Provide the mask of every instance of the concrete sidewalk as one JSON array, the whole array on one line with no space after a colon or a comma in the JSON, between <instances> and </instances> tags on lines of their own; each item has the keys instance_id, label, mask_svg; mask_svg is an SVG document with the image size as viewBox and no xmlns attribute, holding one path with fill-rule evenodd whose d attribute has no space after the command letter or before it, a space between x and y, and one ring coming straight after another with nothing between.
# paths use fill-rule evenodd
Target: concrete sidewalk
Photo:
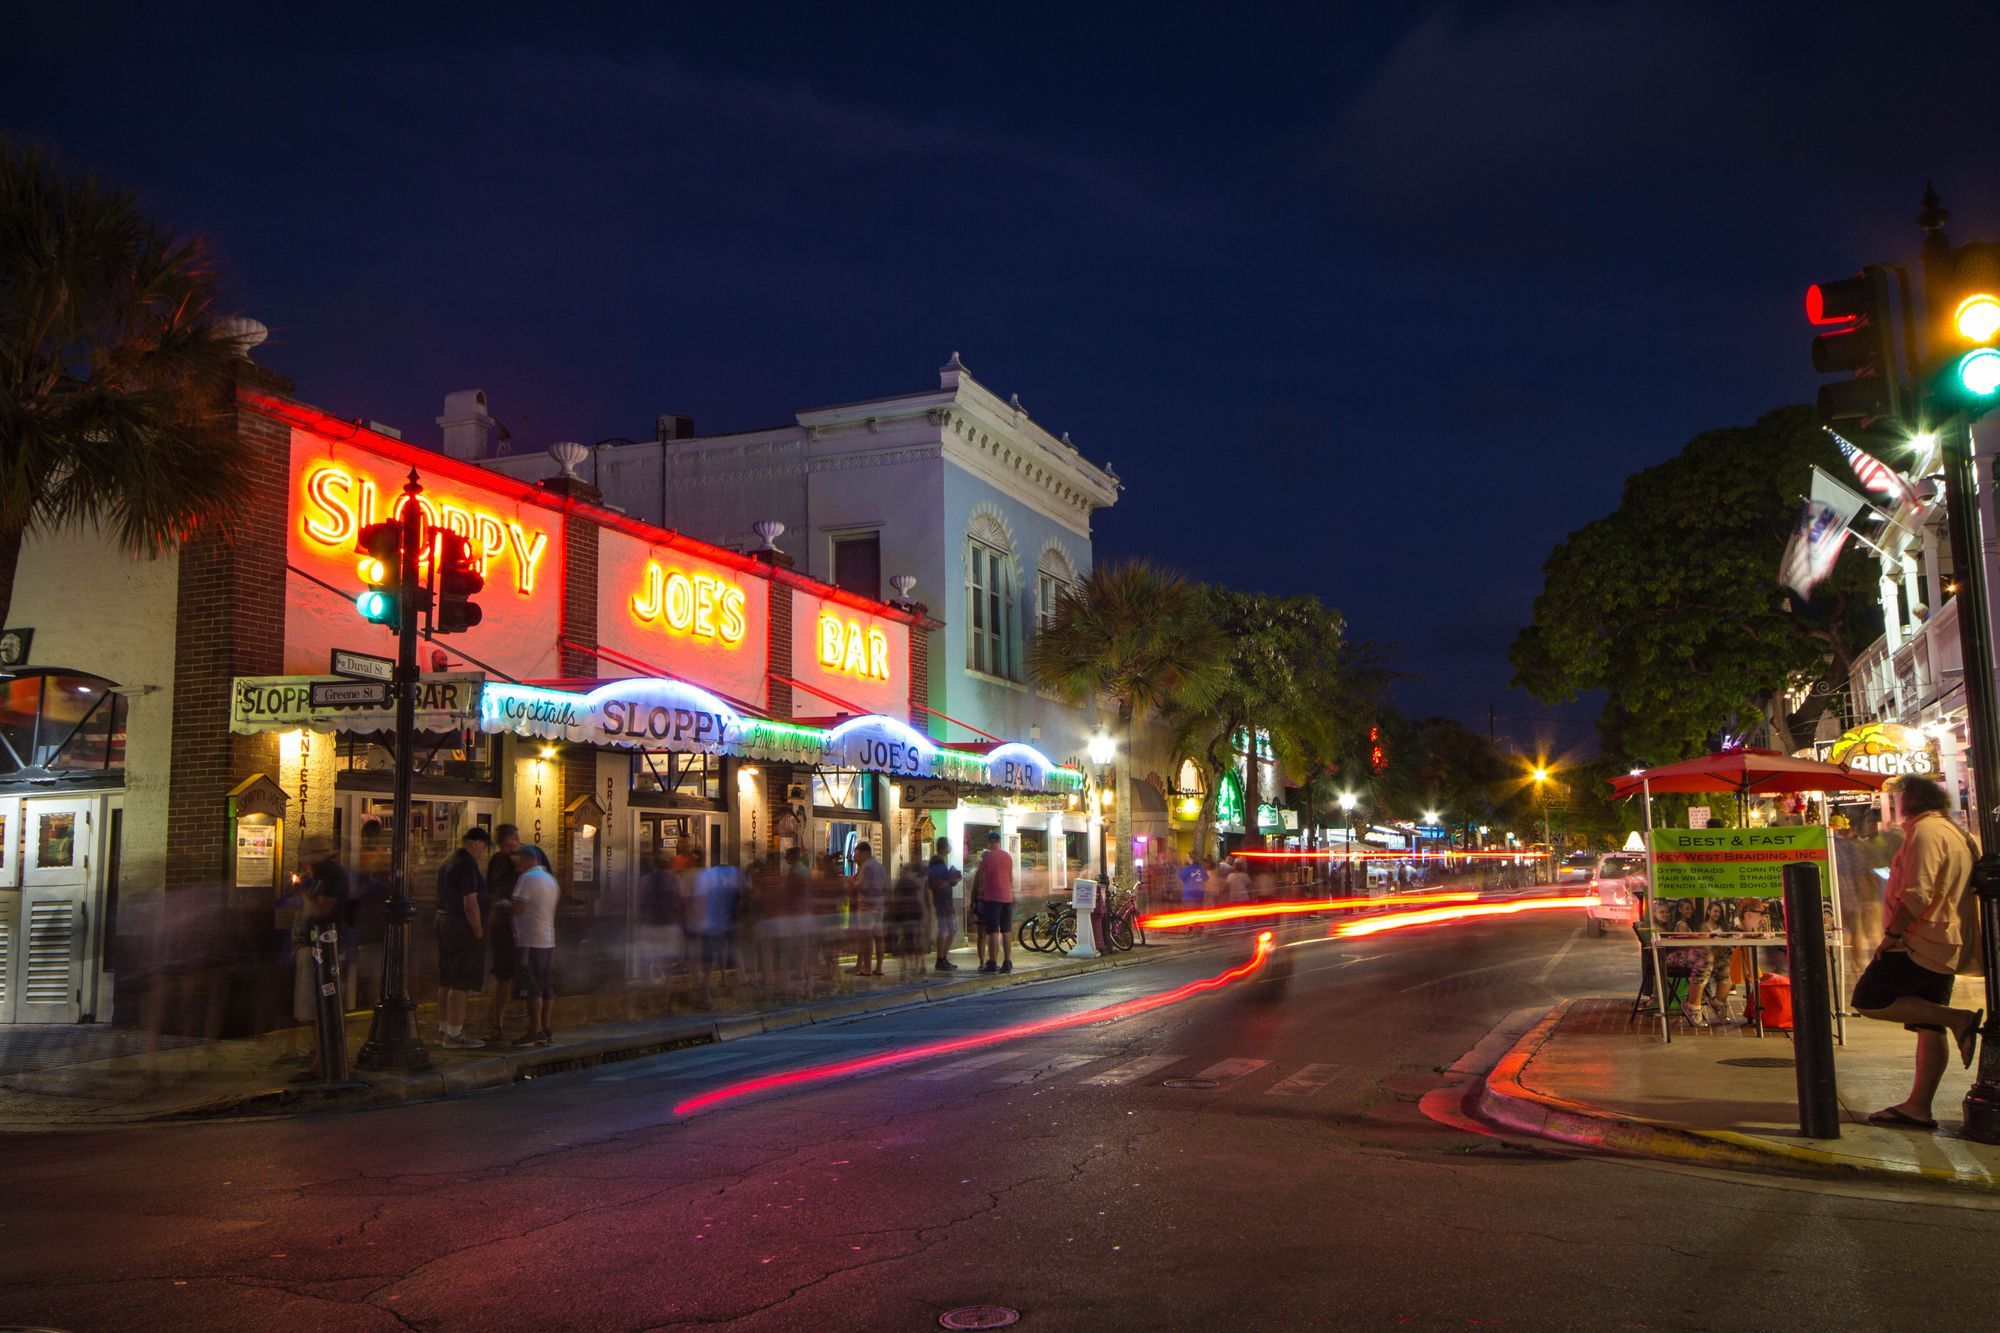
<instances>
[{"instance_id":1,"label":"concrete sidewalk","mask_svg":"<svg viewBox=\"0 0 2000 1333\"><path fill-rule=\"evenodd\" d=\"M1672 1044L1662 1043L1656 1021L1627 1022L1632 1002L1628 996L1569 1000L1555 1007L1499 1058L1476 1097L1477 1114L1501 1127L1576 1146L1724 1167L2000 1189L2000 1149L1957 1137L1958 1108L1972 1075L1952 1061L1935 1104L1941 1129L1927 1133L1867 1125L1869 1112L1899 1103L1909 1092L1915 1038L1898 1026L1850 1018L1835 1060L1842 1119L1840 1139L1810 1140L1799 1135L1793 1050L1788 1034L1772 1032L1760 1040L1749 1028L1677 1029ZM1959 1003L1977 1005L1978 979L1962 979Z\"/></svg>"},{"instance_id":2,"label":"concrete sidewalk","mask_svg":"<svg viewBox=\"0 0 2000 1333\"><path fill-rule=\"evenodd\" d=\"M804 1000L763 999L746 993L699 1013L643 1012L664 1007L659 985L557 999L557 1042L545 1047L490 1046L473 1050L444 1049L432 1044L433 1005L419 1006L419 1027L430 1049L431 1068L411 1074L354 1073L346 1085L303 1084L292 1081L305 1068L306 1028L296 1028L247 1039L208 1042L166 1037L151 1054L142 1032L91 1027L0 1030L0 1131L28 1131L362 1108L476 1092L548 1075L809 1024L836 1022L997 988L1144 964L1209 948L1248 948L1248 934L1187 939L1155 932L1151 943L1128 952L1087 960L1015 950L1011 975L981 975L969 947L955 951L956 973L927 971L905 982L892 961L881 980L840 974L837 992ZM368 1013L349 1015L348 1048L356 1051L368 1033ZM484 1006L475 1002L473 1019L483 1021Z\"/></svg>"}]
</instances>

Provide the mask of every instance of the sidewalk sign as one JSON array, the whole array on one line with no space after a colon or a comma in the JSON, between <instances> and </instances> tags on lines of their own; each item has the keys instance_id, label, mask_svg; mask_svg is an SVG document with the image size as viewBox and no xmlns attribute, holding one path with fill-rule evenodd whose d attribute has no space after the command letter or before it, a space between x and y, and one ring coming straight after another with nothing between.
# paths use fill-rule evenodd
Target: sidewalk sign
<instances>
[{"instance_id":1,"label":"sidewalk sign","mask_svg":"<svg viewBox=\"0 0 2000 1333\"><path fill-rule=\"evenodd\" d=\"M1782 868L1787 864L1812 861L1821 867L1821 883L1829 883L1825 867L1828 857L1826 829L1821 824L1759 828L1690 829L1658 828L1650 833L1654 877L1653 892L1659 898L1779 898L1783 893Z\"/></svg>"}]
</instances>

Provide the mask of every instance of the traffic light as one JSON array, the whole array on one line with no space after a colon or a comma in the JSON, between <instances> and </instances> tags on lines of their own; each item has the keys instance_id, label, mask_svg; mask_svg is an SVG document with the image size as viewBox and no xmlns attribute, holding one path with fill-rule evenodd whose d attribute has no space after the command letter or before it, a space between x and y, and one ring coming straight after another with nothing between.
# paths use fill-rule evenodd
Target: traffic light
<instances>
[{"instance_id":1,"label":"traffic light","mask_svg":"<svg viewBox=\"0 0 2000 1333\"><path fill-rule=\"evenodd\" d=\"M355 549L360 555L357 572L366 589L356 598L356 606L363 618L372 623L397 627L399 619L399 593L401 581L401 554L402 524L396 520L364 526L358 535Z\"/></svg>"},{"instance_id":2,"label":"traffic light","mask_svg":"<svg viewBox=\"0 0 2000 1333\"><path fill-rule=\"evenodd\" d=\"M483 577L479 572L469 540L461 534L445 530L438 533L436 550L437 600L432 632L438 634L462 632L478 625L483 617L482 607L469 599L483 589Z\"/></svg>"},{"instance_id":3,"label":"traffic light","mask_svg":"<svg viewBox=\"0 0 2000 1333\"><path fill-rule=\"evenodd\" d=\"M1940 400L1976 419L2000 404L2000 294L2000 245L1975 241L1949 252L1942 263L1932 269L1933 312L1942 318L1933 335L1940 368L1931 384Z\"/></svg>"},{"instance_id":4,"label":"traffic light","mask_svg":"<svg viewBox=\"0 0 2000 1333\"><path fill-rule=\"evenodd\" d=\"M1828 423L1903 418L1906 396L1896 353L1897 305L1908 315L1908 278L1900 271L1871 264L1852 277L1810 286L1805 299L1808 321L1830 330L1813 338L1812 363L1821 374L1848 374L1851 378L1819 388L1818 413Z\"/></svg>"}]
</instances>

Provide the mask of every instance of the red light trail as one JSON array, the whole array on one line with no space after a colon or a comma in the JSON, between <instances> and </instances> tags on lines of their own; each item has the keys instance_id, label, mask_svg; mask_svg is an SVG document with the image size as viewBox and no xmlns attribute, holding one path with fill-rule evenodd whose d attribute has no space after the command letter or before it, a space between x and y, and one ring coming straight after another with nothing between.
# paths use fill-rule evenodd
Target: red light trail
<instances>
[{"instance_id":1,"label":"red light trail","mask_svg":"<svg viewBox=\"0 0 2000 1333\"><path fill-rule=\"evenodd\" d=\"M1335 924L1329 933L1333 938L1352 938L1417 926L1485 916L1509 915L1521 912L1585 907L1598 903L1597 895L1570 895L1435 908L1391 914L1379 917L1343 921Z\"/></svg>"},{"instance_id":2,"label":"red light trail","mask_svg":"<svg viewBox=\"0 0 2000 1333\"><path fill-rule=\"evenodd\" d=\"M1306 899L1161 912L1142 916L1138 923L1141 927L1167 929L1256 917L1307 913L1334 910L1365 910L1387 905L1417 905L1477 901L1479 894L1469 889L1351 899Z\"/></svg>"},{"instance_id":3,"label":"red light trail","mask_svg":"<svg viewBox=\"0 0 2000 1333\"><path fill-rule=\"evenodd\" d=\"M764 1075L720 1087L684 1100L672 1109L673 1116L686 1116L716 1105L778 1088L825 1081L973 1049L1059 1029L1117 1020L1163 1007L1224 986L1258 971L1275 946L1272 931L1260 932L1254 956L1245 963L1209 978L1189 983L1166 992L960 1038L918 1045L873 1055Z\"/></svg>"}]
</instances>

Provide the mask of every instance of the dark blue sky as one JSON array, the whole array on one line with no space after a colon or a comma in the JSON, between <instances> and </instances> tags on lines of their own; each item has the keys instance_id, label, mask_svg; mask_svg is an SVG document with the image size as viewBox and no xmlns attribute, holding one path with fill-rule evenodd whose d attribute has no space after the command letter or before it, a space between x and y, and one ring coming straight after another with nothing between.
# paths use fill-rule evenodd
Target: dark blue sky
<instances>
[{"instance_id":1,"label":"dark blue sky","mask_svg":"<svg viewBox=\"0 0 2000 1333\"><path fill-rule=\"evenodd\" d=\"M1693 433L1811 395L1802 287L1870 260L1914 258L1916 201L1929 177L1954 211L1958 235L2000 235L2000 119L1990 109L1997 7L1797 5L760 6L109 6L27 0L0 18L0 126L139 192L157 216L213 238L244 308L274 329L263 356L330 411L388 421L427 443L445 391L482 386L521 447L644 433L663 410L715 431L779 422L797 407L927 387L949 353L1128 480L1126 496L1099 520L1098 555L1147 554L1207 579L1324 597L1364 636L1400 645L1407 707L1478 721L1552 713L1507 688L1506 651L1539 586L1539 562L1565 533L1614 507L1625 474L1670 455Z\"/></svg>"}]
</instances>

